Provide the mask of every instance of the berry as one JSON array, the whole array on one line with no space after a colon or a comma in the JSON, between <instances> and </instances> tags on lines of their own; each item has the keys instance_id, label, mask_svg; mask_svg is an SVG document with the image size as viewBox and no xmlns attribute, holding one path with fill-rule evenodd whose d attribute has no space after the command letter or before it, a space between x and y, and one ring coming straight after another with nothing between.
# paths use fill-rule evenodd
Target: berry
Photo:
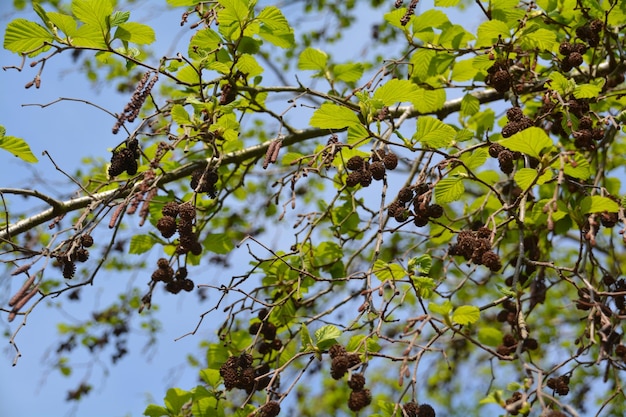
<instances>
[{"instance_id":1,"label":"berry","mask_svg":"<svg viewBox=\"0 0 626 417\"><path fill-rule=\"evenodd\" d=\"M373 179L376 180L381 180L384 178L385 174L385 167L382 161L375 161L370 164L369 168Z\"/></svg>"},{"instance_id":2,"label":"berry","mask_svg":"<svg viewBox=\"0 0 626 417\"><path fill-rule=\"evenodd\" d=\"M437 204L431 204L433 205L429 205L427 209L427 213L426 213L429 218L439 218L443 216L444 212L443 208L441 205Z\"/></svg>"},{"instance_id":3,"label":"berry","mask_svg":"<svg viewBox=\"0 0 626 417\"><path fill-rule=\"evenodd\" d=\"M158 220L156 225L157 229L161 232L161 235L165 238L169 238L174 235L177 229L176 222L174 218L169 216L164 216Z\"/></svg>"},{"instance_id":4,"label":"berry","mask_svg":"<svg viewBox=\"0 0 626 417\"><path fill-rule=\"evenodd\" d=\"M94 240L92 236L88 234L86 234L81 236L81 245L86 248L88 248L92 246L94 242Z\"/></svg>"},{"instance_id":5,"label":"berry","mask_svg":"<svg viewBox=\"0 0 626 417\"><path fill-rule=\"evenodd\" d=\"M157 264L158 268L162 269L166 269L170 267L169 262L168 260L164 258L160 258L157 262Z\"/></svg>"},{"instance_id":6,"label":"berry","mask_svg":"<svg viewBox=\"0 0 626 417\"><path fill-rule=\"evenodd\" d=\"M276 326L273 323L267 322L262 324L261 333L263 335L266 340L274 340L276 336L277 330Z\"/></svg>"},{"instance_id":7,"label":"berry","mask_svg":"<svg viewBox=\"0 0 626 417\"><path fill-rule=\"evenodd\" d=\"M403 410L407 417L418 417L419 413L419 408L418 404L413 401L407 403L402 406Z\"/></svg>"},{"instance_id":8,"label":"berry","mask_svg":"<svg viewBox=\"0 0 626 417\"><path fill-rule=\"evenodd\" d=\"M364 166L364 159L360 156L353 156L347 161L346 166L349 170L357 171L362 169Z\"/></svg>"},{"instance_id":9,"label":"berry","mask_svg":"<svg viewBox=\"0 0 626 417\"><path fill-rule=\"evenodd\" d=\"M435 411L431 405L427 404L421 404L419 407L419 411L418 416L421 417L436 417L436 415Z\"/></svg>"},{"instance_id":10,"label":"berry","mask_svg":"<svg viewBox=\"0 0 626 417\"><path fill-rule=\"evenodd\" d=\"M509 121L520 121L524 116L522 109L519 107L513 107L509 109L508 109L506 113L507 117Z\"/></svg>"},{"instance_id":11,"label":"berry","mask_svg":"<svg viewBox=\"0 0 626 417\"><path fill-rule=\"evenodd\" d=\"M524 350L534 350L538 349L539 345L537 340L533 338L528 338L524 340L523 345Z\"/></svg>"},{"instance_id":12,"label":"berry","mask_svg":"<svg viewBox=\"0 0 626 417\"><path fill-rule=\"evenodd\" d=\"M505 125L502 129L501 133L504 138L507 138L513 135L521 130L521 127L520 122L515 121L511 121Z\"/></svg>"},{"instance_id":13,"label":"berry","mask_svg":"<svg viewBox=\"0 0 626 417\"><path fill-rule=\"evenodd\" d=\"M350 172L346 178L346 186L351 188L354 187L360 183L361 174L360 171L352 171L354 172Z\"/></svg>"},{"instance_id":14,"label":"berry","mask_svg":"<svg viewBox=\"0 0 626 417\"><path fill-rule=\"evenodd\" d=\"M572 51L572 46L569 42L565 41L559 45L559 53L566 56L570 54Z\"/></svg>"},{"instance_id":15,"label":"berry","mask_svg":"<svg viewBox=\"0 0 626 417\"><path fill-rule=\"evenodd\" d=\"M585 44L581 43L576 43L578 44L574 44L572 47L573 52L576 52L581 54L585 54L587 50L587 46Z\"/></svg>"},{"instance_id":16,"label":"berry","mask_svg":"<svg viewBox=\"0 0 626 417\"><path fill-rule=\"evenodd\" d=\"M175 202L168 202L163 206L162 210L162 214L165 216L169 216L173 218L177 218L179 211L179 204Z\"/></svg>"},{"instance_id":17,"label":"berry","mask_svg":"<svg viewBox=\"0 0 626 417\"><path fill-rule=\"evenodd\" d=\"M193 281L189 279L184 279L182 285L182 289L187 292L191 292L194 288L194 286L195 286Z\"/></svg>"},{"instance_id":18,"label":"berry","mask_svg":"<svg viewBox=\"0 0 626 417\"><path fill-rule=\"evenodd\" d=\"M494 158L497 158L500 152L506 149L501 145L498 143L491 143L488 150L490 156Z\"/></svg>"},{"instance_id":19,"label":"berry","mask_svg":"<svg viewBox=\"0 0 626 417\"><path fill-rule=\"evenodd\" d=\"M261 308L257 314L257 318L262 321L266 319L267 318L269 314L269 310L266 308Z\"/></svg>"},{"instance_id":20,"label":"berry","mask_svg":"<svg viewBox=\"0 0 626 417\"><path fill-rule=\"evenodd\" d=\"M589 27L592 32L597 33L601 32L603 30L604 24L601 19L596 19L589 23Z\"/></svg>"},{"instance_id":21,"label":"berry","mask_svg":"<svg viewBox=\"0 0 626 417\"><path fill-rule=\"evenodd\" d=\"M69 279L73 278L75 274L76 270L76 266L74 262L68 260L64 260L63 265L62 273L64 278Z\"/></svg>"},{"instance_id":22,"label":"berry","mask_svg":"<svg viewBox=\"0 0 626 417\"><path fill-rule=\"evenodd\" d=\"M511 334L505 334L503 337L503 345L507 347L511 347L517 345L517 341L513 335Z\"/></svg>"},{"instance_id":23,"label":"berry","mask_svg":"<svg viewBox=\"0 0 626 417\"><path fill-rule=\"evenodd\" d=\"M173 280L166 283L166 290L171 293L174 294L178 294L182 289L182 283L179 281Z\"/></svg>"},{"instance_id":24,"label":"berry","mask_svg":"<svg viewBox=\"0 0 626 417\"><path fill-rule=\"evenodd\" d=\"M353 411L358 411L368 406L371 402L371 395L370 390L366 389L359 391L352 391L350 395L348 403L348 407Z\"/></svg>"},{"instance_id":25,"label":"berry","mask_svg":"<svg viewBox=\"0 0 626 417\"><path fill-rule=\"evenodd\" d=\"M337 358L335 357L343 356L347 354L346 348L339 344L334 344L336 345L331 346L329 350L329 354L332 359Z\"/></svg>"},{"instance_id":26,"label":"berry","mask_svg":"<svg viewBox=\"0 0 626 417\"><path fill-rule=\"evenodd\" d=\"M348 360L347 355L341 355L333 358L331 364L331 377L336 380L340 379L346 374L349 367L348 364Z\"/></svg>"},{"instance_id":27,"label":"berry","mask_svg":"<svg viewBox=\"0 0 626 417\"><path fill-rule=\"evenodd\" d=\"M572 67L576 67L580 66L583 62L583 58L581 54L577 52L572 52L567 58L568 64Z\"/></svg>"},{"instance_id":28,"label":"berry","mask_svg":"<svg viewBox=\"0 0 626 417\"><path fill-rule=\"evenodd\" d=\"M195 218L196 214L195 207L189 203L185 203L180 205L179 206L179 216L184 220L192 220Z\"/></svg>"},{"instance_id":29,"label":"berry","mask_svg":"<svg viewBox=\"0 0 626 417\"><path fill-rule=\"evenodd\" d=\"M600 214L600 216L601 224L605 227L609 228L613 227L617 224L618 220L618 213L614 212L604 212Z\"/></svg>"},{"instance_id":30,"label":"berry","mask_svg":"<svg viewBox=\"0 0 626 417\"><path fill-rule=\"evenodd\" d=\"M499 70L492 75L493 76L488 77L488 84L499 92L501 93L506 92L510 88L511 82L511 78L509 73L505 70Z\"/></svg>"},{"instance_id":31,"label":"berry","mask_svg":"<svg viewBox=\"0 0 626 417\"><path fill-rule=\"evenodd\" d=\"M274 339L271 343L271 349L277 351L281 349L283 345L282 341L279 339Z\"/></svg>"},{"instance_id":32,"label":"berry","mask_svg":"<svg viewBox=\"0 0 626 417\"><path fill-rule=\"evenodd\" d=\"M418 227L423 227L427 225L428 223L428 217L423 216L419 215L420 216L416 215L413 220L415 225Z\"/></svg>"},{"instance_id":33,"label":"berry","mask_svg":"<svg viewBox=\"0 0 626 417\"><path fill-rule=\"evenodd\" d=\"M152 273L151 279L156 282L163 281L163 282L167 282L171 280L171 277L166 269L159 268Z\"/></svg>"},{"instance_id":34,"label":"berry","mask_svg":"<svg viewBox=\"0 0 626 417\"><path fill-rule=\"evenodd\" d=\"M279 403L275 401L269 401L269 402L265 404L256 412L255 417L275 417L279 414L281 409Z\"/></svg>"},{"instance_id":35,"label":"berry","mask_svg":"<svg viewBox=\"0 0 626 417\"><path fill-rule=\"evenodd\" d=\"M365 378L363 374L353 374L348 382L348 386L349 386L351 390L356 391L364 390L363 389L365 385Z\"/></svg>"},{"instance_id":36,"label":"berry","mask_svg":"<svg viewBox=\"0 0 626 417\"><path fill-rule=\"evenodd\" d=\"M363 170L358 172L360 172L360 177L359 181L360 185L364 187L368 187L371 184L372 180L372 173L368 170Z\"/></svg>"},{"instance_id":37,"label":"berry","mask_svg":"<svg viewBox=\"0 0 626 417\"><path fill-rule=\"evenodd\" d=\"M372 152L370 160L371 162L382 161L386 155L386 153L383 149L373 150Z\"/></svg>"},{"instance_id":38,"label":"berry","mask_svg":"<svg viewBox=\"0 0 626 417\"><path fill-rule=\"evenodd\" d=\"M397 167L398 163L398 158L396 154L392 152L388 152L383 159L383 163L384 163L386 169L391 170L393 170Z\"/></svg>"},{"instance_id":39,"label":"berry","mask_svg":"<svg viewBox=\"0 0 626 417\"><path fill-rule=\"evenodd\" d=\"M249 331L249 334L254 335L256 335L259 331L261 327L261 323L259 322L255 322L251 324L248 331Z\"/></svg>"},{"instance_id":40,"label":"berry","mask_svg":"<svg viewBox=\"0 0 626 417\"><path fill-rule=\"evenodd\" d=\"M582 130L583 129L591 129L592 127L592 119L588 116L582 116L584 117L580 118L578 127Z\"/></svg>"},{"instance_id":41,"label":"berry","mask_svg":"<svg viewBox=\"0 0 626 417\"><path fill-rule=\"evenodd\" d=\"M510 174L513 170L514 169L513 160L513 153L510 151L506 150L502 152L498 155L498 157L499 165L502 172L506 174Z\"/></svg>"},{"instance_id":42,"label":"berry","mask_svg":"<svg viewBox=\"0 0 626 417\"><path fill-rule=\"evenodd\" d=\"M409 202L413 199L414 195L414 193L412 189L408 187L403 187L398 193L398 194L397 198L399 202L405 203Z\"/></svg>"},{"instance_id":43,"label":"berry","mask_svg":"<svg viewBox=\"0 0 626 417\"><path fill-rule=\"evenodd\" d=\"M496 272L500 270L502 266L499 256L495 253L491 251L488 251L482 254L481 260L482 264L489 268L492 272Z\"/></svg>"},{"instance_id":44,"label":"berry","mask_svg":"<svg viewBox=\"0 0 626 417\"><path fill-rule=\"evenodd\" d=\"M403 205L399 202L398 201L394 201L387 207L389 217L394 217L400 213L405 209Z\"/></svg>"},{"instance_id":45,"label":"berry","mask_svg":"<svg viewBox=\"0 0 626 417\"><path fill-rule=\"evenodd\" d=\"M76 251L76 260L79 262L85 262L88 260L89 256L89 251L86 249L82 248Z\"/></svg>"}]
</instances>

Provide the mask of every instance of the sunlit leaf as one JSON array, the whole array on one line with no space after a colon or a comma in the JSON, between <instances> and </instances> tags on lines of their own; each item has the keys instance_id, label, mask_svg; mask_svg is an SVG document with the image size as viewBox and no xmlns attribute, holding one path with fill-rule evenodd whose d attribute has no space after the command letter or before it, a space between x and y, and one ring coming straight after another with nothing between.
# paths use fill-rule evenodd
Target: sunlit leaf
<instances>
[{"instance_id":1,"label":"sunlit leaf","mask_svg":"<svg viewBox=\"0 0 626 417\"><path fill-rule=\"evenodd\" d=\"M138 44L150 44L156 40L155 32L150 26L134 22L127 22L119 25L115 33L114 38Z\"/></svg>"},{"instance_id":2,"label":"sunlit leaf","mask_svg":"<svg viewBox=\"0 0 626 417\"><path fill-rule=\"evenodd\" d=\"M465 191L465 187L463 183L463 178L454 176L442 179L436 184L434 192L435 200L441 204L453 202L459 200Z\"/></svg>"},{"instance_id":3,"label":"sunlit leaf","mask_svg":"<svg viewBox=\"0 0 626 417\"><path fill-rule=\"evenodd\" d=\"M328 55L321 50L308 47L302 51L299 57L297 68L303 70L309 70L324 71L328 60Z\"/></svg>"},{"instance_id":4,"label":"sunlit leaf","mask_svg":"<svg viewBox=\"0 0 626 417\"><path fill-rule=\"evenodd\" d=\"M324 103L314 113L309 123L312 127L334 129L341 129L359 124L359 120L355 112L345 107L330 103Z\"/></svg>"},{"instance_id":5,"label":"sunlit leaf","mask_svg":"<svg viewBox=\"0 0 626 417\"><path fill-rule=\"evenodd\" d=\"M477 322L479 318L480 314L480 310L476 306L464 305L466 306L461 306L455 309L452 314L452 319L455 323L463 325L471 324Z\"/></svg>"},{"instance_id":6,"label":"sunlit leaf","mask_svg":"<svg viewBox=\"0 0 626 417\"><path fill-rule=\"evenodd\" d=\"M450 126L431 116L420 116L417 121L417 131L414 136L414 139L427 147L438 148L445 147L451 144L455 134L455 130Z\"/></svg>"},{"instance_id":7,"label":"sunlit leaf","mask_svg":"<svg viewBox=\"0 0 626 417\"><path fill-rule=\"evenodd\" d=\"M26 141L22 139L16 137L10 136L5 136L4 133L5 132L4 127L0 126L0 149L3 149L11 153L15 156L27 162L32 163L38 162L38 159L35 157Z\"/></svg>"},{"instance_id":8,"label":"sunlit leaf","mask_svg":"<svg viewBox=\"0 0 626 417\"><path fill-rule=\"evenodd\" d=\"M619 212L619 204L615 201L609 198L595 195L597 196L588 196L583 199L580 204L580 209L582 214L586 214L602 212Z\"/></svg>"},{"instance_id":9,"label":"sunlit leaf","mask_svg":"<svg viewBox=\"0 0 626 417\"><path fill-rule=\"evenodd\" d=\"M531 127L529 128L517 133L506 139L500 141L500 144L513 151L518 151L526 154L532 157L540 159L542 155L552 150L554 146L551 139L542 128L536 127Z\"/></svg>"},{"instance_id":10,"label":"sunlit leaf","mask_svg":"<svg viewBox=\"0 0 626 417\"><path fill-rule=\"evenodd\" d=\"M45 42L52 42L54 38L52 34L47 29L36 23L21 18L11 21L6 28L5 33L3 46L7 50L18 53L29 53L44 45ZM45 51L41 49L32 55Z\"/></svg>"}]
</instances>

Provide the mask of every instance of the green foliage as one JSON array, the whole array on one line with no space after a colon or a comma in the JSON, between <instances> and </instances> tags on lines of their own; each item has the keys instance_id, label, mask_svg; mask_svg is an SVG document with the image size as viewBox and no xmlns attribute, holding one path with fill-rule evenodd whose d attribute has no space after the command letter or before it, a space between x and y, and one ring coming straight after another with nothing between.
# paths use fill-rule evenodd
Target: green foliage
<instances>
[{"instance_id":1,"label":"green foliage","mask_svg":"<svg viewBox=\"0 0 626 417\"><path fill-rule=\"evenodd\" d=\"M82 54L85 74L108 88L116 81L131 97L126 108L106 110L115 117L113 132L123 131L113 150L101 148L102 158L88 159L72 178L81 185L71 200L59 201L36 190L0 189L4 200L15 194L36 198L52 206L41 213L23 212L3 200L6 213L0 233L8 277L17 267L39 271L15 289L5 309L9 320L23 319L48 301L99 283L105 273L138 272L142 282L85 321L57 325L60 341L53 367L69 379L77 372L68 352L82 348L93 354L109 345L109 337L125 342L133 317L154 344L159 328L156 300L167 304L184 292L197 293L206 306L196 333L203 354L188 357L189 366L199 368L196 387L164 387L163 403L147 405L145 416L274 416L277 405L297 415L413 415L406 403L430 404L442 415L542 415L554 410L574 415L576 409L623 416L623 393L619 383L626 357L623 343L625 232L623 178L626 150L624 139L625 6L620 3L542 0L532 5L513 0L470 3L457 0L437 0L428 11L371 0L379 21L370 40L349 31L366 2L309 1L284 7L250 0L189 1L167 0L192 32L177 53L155 59L145 45L153 45L163 29L134 21L122 1L72 0L66 8L52 2L33 5L35 19L16 18L5 27L4 49L30 59L39 71L27 86L39 86L53 60L65 50ZM8 135L0 128L0 147L27 162L37 162L26 141ZM351 46L363 41L364 54L347 54L334 45L346 35ZM455 18L459 10L482 13L473 26ZM101 260L89 259L91 233L99 239ZM570 379L569 396L554 382L564 374ZM85 383L69 397L85 398L92 386ZM366 377L365 387L356 390L357 375ZM41 226L53 221L54 235ZM463 378L469 372L474 378L470 387Z\"/></svg>"}]
</instances>

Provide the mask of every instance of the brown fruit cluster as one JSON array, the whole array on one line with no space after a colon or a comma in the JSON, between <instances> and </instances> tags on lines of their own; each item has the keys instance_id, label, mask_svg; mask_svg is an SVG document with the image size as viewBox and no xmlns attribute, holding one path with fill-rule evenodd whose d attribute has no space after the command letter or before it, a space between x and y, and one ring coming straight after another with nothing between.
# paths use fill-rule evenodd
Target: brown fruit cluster
<instances>
[{"instance_id":1,"label":"brown fruit cluster","mask_svg":"<svg viewBox=\"0 0 626 417\"><path fill-rule=\"evenodd\" d=\"M265 404L256 411L255 416L258 417L275 417L279 414L281 409L279 403L275 401L270 401Z\"/></svg>"},{"instance_id":2,"label":"brown fruit cluster","mask_svg":"<svg viewBox=\"0 0 626 417\"><path fill-rule=\"evenodd\" d=\"M622 362L626 362L626 346L622 344L620 344L615 347L615 354Z\"/></svg>"},{"instance_id":3,"label":"brown fruit cluster","mask_svg":"<svg viewBox=\"0 0 626 417\"><path fill-rule=\"evenodd\" d=\"M404 413L407 417L436 417L436 413L432 406L426 403L419 405L416 402L413 401L406 403L402 406Z\"/></svg>"},{"instance_id":4,"label":"brown fruit cluster","mask_svg":"<svg viewBox=\"0 0 626 417\"><path fill-rule=\"evenodd\" d=\"M517 308L515 303L507 299L503 304L503 309L498 313L497 318L498 322L504 323L505 322L509 323L512 327L517 325Z\"/></svg>"},{"instance_id":5,"label":"brown fruit cluster","mask_svg":"<svg viewBox=\"0 0 626 417\"><path fill-rule=\"evenodd\" d=\"M407 10L400 20L400 22L402 26L406 26L410 20L411 16L414 15L417 4L418 4L419 0L411 0L407 9ZM398 3L396 0L396 8L399 8Z\"/></svg>"},{"instance_id":6,"label":"brown fruit cluster","mask_svg":"<svg viewBox=\"0 0 626 417\"><path fill-rule=\"evenodd\" d=\"M457 236L457 243L451 246L449 250L449 254L455 256L463 256L467 261L471 261L479 265L484 265L492 271L496 272L500 270L502 266L499 256L491 250L491 241L490 243L491 232L488 228L482 227L475 231L461 231Z\"/></svg>"},{"instance_id":7,"label":"brown fruit cluster","mask_svg":"<svg viewBox=\"0 0 626 417\"><path fill-rule=\"evenodd\" d=\"M508 65L504 62L497 62L487 70L487 76L485 79L485 83L489 86L493 88L497 91L501 93L508 91L511 86L511 76L508 71Z\"/></svg>"},{"instance_id":8,"label":"brown fruit cluster","mask_svg":"<svg viewBox=\"0 0 626 417\"><path fill-rule=\"evenodd\" d=\"M596 149L596 142L600 142L604 137L604 129L597 127L593 128L593 121L587 114L579 118L578 130L572 131L572 136L574 139L574 145L579 149Z\"/></svg>"},{"instance_id":9,"label":"brown fruit cluster","mask_svg":"<svg viewBox=\"0 0 626 417\"><path fill-rule=\"evenodd\" d=\"M271 323L268 319L268 312L266 308L259 311L258 316L257 316L260 322L257 321L252 323L249 328L249 334L254 335L260 334L263 338L263 340L258 346L258 350L263 356L273 351L279 351L283 346L282 341L277 337L277 328L275 324Z\"/></svg>"},{"instance_id":10,"label":"brown fruit cluster","mask_svg":"<svg viewBox=\"0 0 626 417\"><path fill-rule=\"evenodd\" d=\"M164 282L166 290L172 294L176 294L183 290L189 292L193 290L194 286L194 282L187 278L188 272L185 267L181 267L175 273L168 260L164 258L160 258L157 262L157 268L153 273L151 277L152 281L159 282Z\"/></svg>"},{"instance_id":11,"label":"brown fruit cluster","mask_svg":"<svg viewBox=\"0 0 626 417\"><path fill-rule=\"evenodd\" d=\"M521 392L517 391L512 394L510 398L505 399L505 404L508 406L512 404L514 404L521 400L522 400L523 396ZM520 411L516 410L512 410L508 412L512 415L518 415ZM520 403L520 407L521 409L521 405Z\"/></svg>"},{"instance_id":12,"label":"brown fruit cluster","mask_svg":"<svg viewBox=\"0 0 626 417\"><path fill-rule=\"evenodd\" d=\"M398 164L398 158L396 154L392 152L387 152L381 149L372 152L368 162L362 156L352 156L346 163L346 168L351 171L346 178L346 186L353 187L359 184L364 187L369 186L373 180L382 180L385 176L387 170L394 170Z\"/></svg>"},{"instance_id":13,"label":"brown fruit cluster","mask_svg":"<svg viewBox=\"0 0 626 417\"><path fill-rule=\"evenodd\" d=\"M507 149L498 143L492 143L489 147L489 153L493 158L497 158L499 163L500 170L507 175L512 173L514 169L514 161L521 158L521 152L514 152ZM504 135L504 129L503 132Z\"/></svg>"},{"instance_id":14,"label":"brown fruit cluster","mask_svg":"<svg viewBox=\"0 0 626 417\"><path fill-rule=\"evenodd\" d=\"M223 377L226 390L231 390L235 388L244 390L249 394L256 390L262 390L269 384L270 378L266 376L257 380L257 378L269 373L269 366L264 364L255 368L252 366L253 360L252 355L243 352L240 356L231 356L220 368L220 375ZM272 404L266 411L276 410ZM274 416L281 410L278 406L278 410Z\"/></svg>"},{"instance_id":15,"label":"brown fruit cluster","mask_svg":"<svg viewBox=\"0 0 626 417\"><path fill-rule=\"evenodd\" d=\"M218 180L218 174L216 168L212 168L204 169L200 168L192 172L190 186L195 192L200 193L207 193L212 199L216 198L217 191L215 186Z\"/></svg>"},{"instance_id":16,"label":"brown fruit cluster","mask_svg":"<svg viewBox=\"0 0 626 417\"><path fill-rule=\"evenodd\" d=\"M66 251L59 255L56 259L62 270L63 278L70 279L74 277L76 270L75 262L86 262L89 257L89 252L87 248L91 247L93 245L94 241L92 236L88 234L84 234L79 239L80 247L75 249L70 253Z\"/></svg>"},{"instance_id":17,"label":"brown fruit cluster","mask_svg":"<svg viewBox=\"0 0 626 417\"><path fill-rule=\"evenodd\" d=\"M157 228L163 237L170 238L178 231L179 235L179 242L175 252L178 254L186 254L190 252L194 255L200 255L202 251L202 246L193 231L193 224L196 214L195 207L189 202L181 204L174 202L170 202L163 206L162 212L163 217L157 221Z\"/></svg>"},{"instance_id":18,"label":"brown fruit cluster","mask_svg":"<svg viewBox=\"0 0 626 417\"><path fill-rule=\"evenodd\" d=\"M348 353L344 347L338 344L335 344L328 350L331 358L331 375L333 379L338 380L342 378L348 371L350 369L359 365L361 361L359 354L355 353Z\"/></svg>"},{"instance_id":19,"label":"brown fruit cluster","mask_svg":"<svg viewBox=\"0 0 626 417\"><path fill-rule=\"evenodd\" d=\"M397 222L405 222L409 217L413 216L413 220L416 226L421 227L426 226L430 220L442 217L444 213L443 207L438 204L431 204L432 190L430 185L422 183L414 186L404 187L399 191L395 200L388 206L387 210L390 217L394 217ZM413 204L413 212L408 208Z\"/></svg>"},{"instance_id":20,"label":"brown fruit cluster","mask_svg":"<svg viewBox=\"0 0 626 417\"><path fill-rule=\"evenodd\" d=\"M509 333L503 336L502 344L497 347L497 351L500 355L507 356L515 352L517 349L519 343L517 339L514 335ZM538 343L536 339L532 338L526 338L522 343L522 351L536 350L538 347Z\"/></svg>"},{"instance_id":21,"label":"brown fruit cluster","mask_svg":"<svg viewBox=\"0 0 626 417\"><path fill-rule=\"evenodd\" d=\"M566 41L565 41L560 44L559 49L560 54L564 55L564 57L561 61L561 65L560 66L562 71L567 72L571 70L572 68L580 66L583 62L583 56L587 50L587 46L581 43L576 43L572 44Z\"/></svg>"},{"instance_id":22,"label":"brown fruit cluster","mask_svg":"<svg viewBox=\"0 0 626 417\"><path fill-rule=\"evenodd\" d=\"M576 35L582 40L588 43L589 47L596 47L600 42L600 34L604 27L604 23L599 19L595 19L580 27L576 28Z\"/></svg>"},{"instance_id":23,"label":"brown fruit cluster","mask_svg":"<svg viewBox=\"0 0 626 417\"><path fill-rule=\"evenodd\" d=\"M556 378L549 378L546 383L547 386L555 391L559 395L564 396L569 393L569 385L570 379L568 375L562 375Z\"/></svg>"},{"instance_id":24,"label":"brown fruit cluster","mask_svg":"<svg viewBox=\"0 0 626 417\"><path fill-rule=\"evenodd\" d=\"M146 72L137 85L129 102L125 107L123 113L117 116L117 120L112 130L112 134L117 134L125 121L133 122L138 115L140 110L155 84L158 79L158 74L155 74L149 82L150 72Z\"/></svg>"},{"instance_id":25,"label":"brown fruit cluster","mask_svg":"<svg viewBox=\"0 0 626 417\"><path fill-rule=\"evenodd\" d=\"M126 142L126 147L113 151L108 172L109 177L113 178L121 174L126 171L128 175L136 175L138 168L138 164L137 160L140 155L137 139L133 139Z\"/></svg>"},{"instance_id":26,"label":"brown fruit cluster","mask_svg":"<svg viewBox=\"0 0 626 417\"><path fill-rule=\"evenodd\" d=\"M513 107L507 110L507 116L508 122L502 129L502 136L505 138L512 136L514 134L524 130L530 127L534 126L532 119L524 115L520 107Z\"/></svg>"}]
</instances>

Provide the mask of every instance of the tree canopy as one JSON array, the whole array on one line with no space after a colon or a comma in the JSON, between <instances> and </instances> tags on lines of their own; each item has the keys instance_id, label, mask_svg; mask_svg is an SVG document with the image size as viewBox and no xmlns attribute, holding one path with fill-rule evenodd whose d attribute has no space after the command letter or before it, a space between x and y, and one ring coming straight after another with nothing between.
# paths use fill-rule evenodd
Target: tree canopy
<instances>
[{"instance_id":1,"label":"tree canopy","mask_svg":"<svg viewBox=\"0 0 626 417\"><path fill-rule=\"evenodd\" d=\"M109 115L110 130L89 133L116 141L80 166L58 166L48 153L38 157L31 150L33 139L0 127L0 148L30 164L52 164L67 183L50 193L26 178L22 188L1 187L0 254L7 293L0 309L19 367L19 342L32 312L82 300L106 275L132 273L140 276L79 323L58 323L54 368L69 376L73 354L111 349L112 364L128 354L127 340L138 330L157 340L160 306L193 295L204 302L197 323L185 323L180 337L196 338L201 353L187 364L198 372L197 386L163 386L163 401L146 405L144 416L303 416L352 415L417 417L489 415L572 416L624 416L625 404L626 235L624 171L626 148L622 126L626 119L626 2L615 0L516 0L354 1L301 0L283 4L253 0L168 0L162 4L180 12L169 28L135 20L132 1L74 0L14 3L16 8L33 7L33 19L15 18L4 29L3 47L16 55L4 71L22 71L26 89L45 88L49 66L69 55L78 71L101 89L122 91L129 99L123 109L97 106L94 92L39 105L44 109L70 99ZM150 48L158 37L177 26L186 28L181 47L166 53ZM88 397L94 381L84 381L67 395L70 402ZM372 26L353 27L366 12L375 18ZM349 54L333 45L345 41L363 53ZM128 325L141 319L141 331ZM474 23L458 16L480 16Z\"/></svg>"}]
</instances>

